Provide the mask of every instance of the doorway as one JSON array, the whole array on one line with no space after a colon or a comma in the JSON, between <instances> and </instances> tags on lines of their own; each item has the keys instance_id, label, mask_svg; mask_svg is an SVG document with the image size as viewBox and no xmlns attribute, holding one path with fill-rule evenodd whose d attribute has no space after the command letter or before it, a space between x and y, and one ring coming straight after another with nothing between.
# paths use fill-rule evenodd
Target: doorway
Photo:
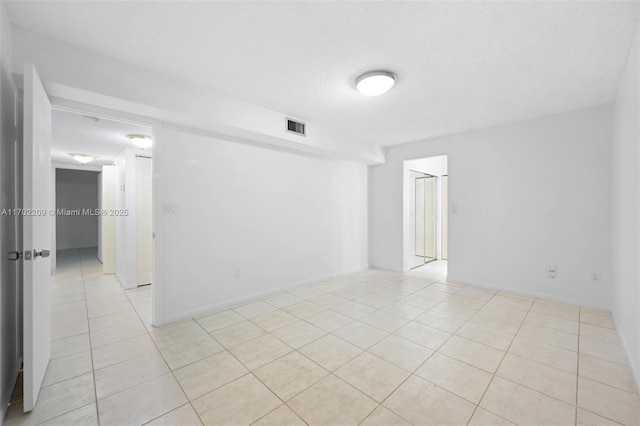
<instances>
[{"instance_id":1,"label":"doorway","mask_svg":"<svg viewBox=\"0 0 640 426\"><path fill-rule=\"evenodd\" d=\"M405 270L410 270L446 277L449 253L448 220L448 159L446 155L404 161L404 220L405 224L404 243L404 260Z\"/></svg>"}]
</instances>

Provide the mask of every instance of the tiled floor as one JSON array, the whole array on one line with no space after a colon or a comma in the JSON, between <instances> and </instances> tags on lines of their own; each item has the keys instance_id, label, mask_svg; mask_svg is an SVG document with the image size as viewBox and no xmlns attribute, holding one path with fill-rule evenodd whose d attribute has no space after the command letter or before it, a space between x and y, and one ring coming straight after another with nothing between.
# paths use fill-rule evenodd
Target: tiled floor
<instances>
[{"instance_id":1,"label":"tiled floor","mask_svg":"<svg viewBox=\"0 0 640 426\"><path fill-rule=\"evenodd\" d=\"M436 277L447 277L447 260L440 259L428 263L422 266L413 269L414 272L418 272L422 273L429 274Z\"/></svg>"},{"instance_id":2,"label":"tiled floor","mask_svg":"<svg viewBox=\"0 0 640 426\"><path fill-rule=\"evenodd\" d=\"M150 287L124 292L111 276L102 276L90 253L61 256L53 291L53 355L37 407L29 417L20 414L20 404L11 406L6 425L42 423L46 424L161 425L221 424L226 425L404 425L408 424L465 425L550 425L561 424L600 425L616 424L637 425L640 421L640 402L609 313L441 282L422 273L401 274L373 270L319 282L216 313L158 329L150 327Z\"/></svg>"}]
</instances>

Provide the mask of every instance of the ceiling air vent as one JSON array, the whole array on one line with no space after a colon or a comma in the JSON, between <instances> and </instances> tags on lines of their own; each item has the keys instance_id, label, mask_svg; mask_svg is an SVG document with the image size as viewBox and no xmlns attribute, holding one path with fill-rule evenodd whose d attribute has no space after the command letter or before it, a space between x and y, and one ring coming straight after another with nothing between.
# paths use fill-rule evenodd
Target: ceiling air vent
<instances>
[{"instance_id":1,"label":"ceiling air vent","mask_svg":"<svg viewBox=\"0 0 640 426\"><path fill-rule=\"evenodd\" d=\"M286 127L287 125L286 131L291 132L299 135L306 136L306 127L305 123L296 121L292 119L288 118L286 118Z\"/></svg>"}]
</instances>

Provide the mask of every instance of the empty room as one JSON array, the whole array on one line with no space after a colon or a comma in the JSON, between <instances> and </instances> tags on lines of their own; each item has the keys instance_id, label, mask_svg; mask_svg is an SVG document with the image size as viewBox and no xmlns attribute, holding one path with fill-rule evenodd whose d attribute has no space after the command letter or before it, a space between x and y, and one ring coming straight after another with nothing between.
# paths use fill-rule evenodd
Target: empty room
<instances>
[{"instance_id":1,"label":"empty room","mask_svg":"<svg viewBox=\"0 0 640 426\"><path fill-rule=\"evenodd\" d=\"M0 1L0 425L383 425L640 425L640 1Z\"/></svg>"}]
</instances>

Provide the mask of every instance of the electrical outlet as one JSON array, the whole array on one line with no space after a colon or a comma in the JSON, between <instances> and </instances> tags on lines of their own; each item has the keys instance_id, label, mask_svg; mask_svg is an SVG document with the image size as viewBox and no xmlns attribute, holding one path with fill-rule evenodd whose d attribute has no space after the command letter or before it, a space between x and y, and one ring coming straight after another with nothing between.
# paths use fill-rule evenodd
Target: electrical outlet
<instances>
[{"instance_id":1,"label":"electrical outlet","mask_svg":"<svg viewBox=\"0 0 640 426\"><path fill-rule=\"evenodd\" d=\"M551 265L547 265L546 272L546 276L550 278L556 278L557 272L557 270L556 265L550 264Z\"/></svg>"},{"instance_id":2,"label":"electrical outlet","mask_svg":"<svg viewBox=\"0 0 640 426\"><path fill-rule=\"evenodd\" d=\"M591 277L591 281L595 283L597 283L601 282L601 274L598 272L592 272Z\"/></svg>"},{"instance_id":3,"label":"electrical outlet","mask_svg":"<svg viewBox=\"0 0 640 426\"><path fill-rule=\"evenodd\" d=\"M240 269L234 269L234 279L238 280L239 278L240 280Z\"/></svg>"}]
</instances>

